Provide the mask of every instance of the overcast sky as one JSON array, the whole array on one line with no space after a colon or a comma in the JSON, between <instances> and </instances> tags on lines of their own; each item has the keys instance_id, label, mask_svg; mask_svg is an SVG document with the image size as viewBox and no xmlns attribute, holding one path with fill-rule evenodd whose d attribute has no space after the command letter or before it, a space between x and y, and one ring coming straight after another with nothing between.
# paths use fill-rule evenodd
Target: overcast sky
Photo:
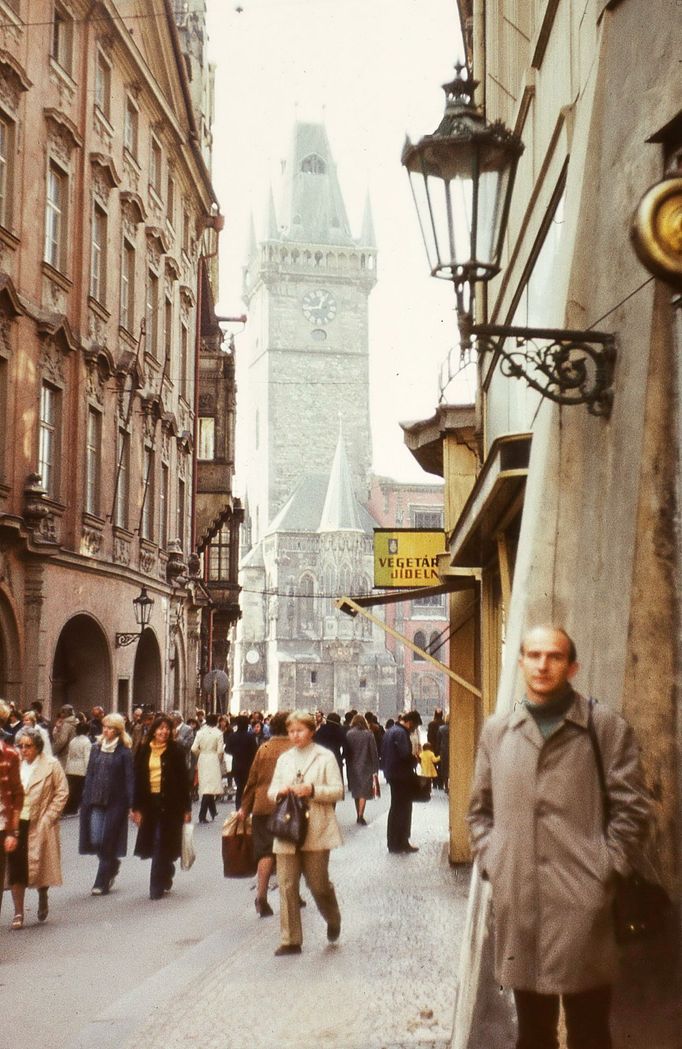
<instances>
[{"instance_id":1,"label":"overcast sky","mask_svg":"<svg viewBox=\"0 0 682 1049\"><path fill-rule=\"evenodd\" d=\"M430 277L406 174L399 160L406 131L415 139L435 129L442 115L444 98L440 85L448 79L461 52L456 0L208 0L210 56L217 64L214 183L227 223L222 239L220 313L242 313L241 268L245 260L249 215L253 211L260 234L269 183L275 184L295 120L325 120L351 224L358 237L366 191L371 195L378 247L378 283L370 299L371 403L375 470L402 479L433 480L421 471L404 447L398 421L430 417L438 402L438 366L456 339L452 286Z\"/></svg>"}]
</instances>

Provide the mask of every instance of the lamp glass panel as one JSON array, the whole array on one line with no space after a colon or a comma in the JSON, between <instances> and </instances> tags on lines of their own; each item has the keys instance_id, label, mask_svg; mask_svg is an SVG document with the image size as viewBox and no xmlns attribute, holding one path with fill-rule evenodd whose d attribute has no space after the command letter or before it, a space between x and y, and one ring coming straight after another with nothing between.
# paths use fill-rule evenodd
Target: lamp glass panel
<instances>
[{"instance_id":1,"label":"lamp glass panel","mask_svg":"<svg viewBox=\"0 0 682 1049\"><path fill-rule=\"evenodd\" d=\"M495 268L499 265L500 241L500 232L509 177L509 166L502 170L482 170L479 179L478 222L477 261L486 266Z\"/></svg>"},{"instance_id":2,"label":"lamp glass panel","mask_svg":"<svg viewBox=\"0 0 682 1049\"><path fill-rule=\"evenodd\" d=\"M472 252L471 240L472 234L473 184L470 178L455 178L444 184L450 201L451 225L451 241L453 249L450 259L449 269L453 272L470 261Z\"/></svg>"},{"instance_id":3,"label":"lamp glass panel","mask_svg":"<svg viewBox=\"0 0 682 1049\"><path fill-rule=\"evenodd\" d=\"M436 241L430 214L426 179L420 170L409 170L408 172L419 223L428 260L430 271L434 274L439 263L436 247Z\"/></svg>"}]
</instances>

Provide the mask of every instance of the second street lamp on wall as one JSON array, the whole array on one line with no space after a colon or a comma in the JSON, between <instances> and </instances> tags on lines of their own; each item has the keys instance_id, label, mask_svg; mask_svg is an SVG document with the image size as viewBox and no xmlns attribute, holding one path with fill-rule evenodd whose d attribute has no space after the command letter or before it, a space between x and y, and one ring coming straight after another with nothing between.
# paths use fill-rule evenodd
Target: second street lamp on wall
<instances>
[{"instance_id":1,"label":"second street lamp on wall","mask_svg":"<svg viewBox=\"0 0 682 1049\"><path fill-rule=\"evenodd\" d=\"M151 613L154 602L153 598L149 597L146 587L142 585L140 593L132 602L134 610L135 620L139 628L139 632L135 633L116 633L115 640L116 647L123 647L131 644L139 640L150 621Z\"/></svg>"},{"instance_id":2,"label":"second street lamp on wall","mask_svg":"<svg viewBox=\"0 0 682 1049\"><path fill-rule=\"evenodd\" d=\"M586 404L592 414L608 416L612 402L612 388L616 341L611 333L557 329L538 329L476 323L475 292L478 282L487 282L500 272L501 258L518 162L525 148L520 139L500 122L489 123L472 102L476 84L462 65L457 66L454 80L442 86L446 96L445 113L435 133L423 136L415 145L407 139L401 157L409 177L432 275L454 283L462 352L472 349L492 353L495 364L500 359L502 373L523 379L544 396L562 405ZM506 340L513 340L512 349L507 349Z\"/></svg>"}]
</instances>

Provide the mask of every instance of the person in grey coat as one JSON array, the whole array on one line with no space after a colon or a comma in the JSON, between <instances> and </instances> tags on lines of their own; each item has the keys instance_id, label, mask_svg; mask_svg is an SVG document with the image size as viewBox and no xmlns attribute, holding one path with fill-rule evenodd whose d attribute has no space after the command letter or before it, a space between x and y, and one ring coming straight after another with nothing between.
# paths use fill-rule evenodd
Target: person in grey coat
<instances>
[{"instance_id":1,"label":"person in grey coat","mask_svg":"<svg viewBox=\"0 0 682 1049\"><path fill-rule=\"evenodd\" d=\"M378 754L374 737L364 716L357 713L352 719L345 741L345 756L349 789L355 801L357 824L367 826L364 816L366 801L374 796L378 776L379 766Z\"/></svg>"},{"instance_id":2,"label":"person in grey coat","mask_svg":"<svg viewBox=\"0 0 682 1049\"><path fill-rule=\"evenodd\" d=\"M560 997L564 1004L568 1049L611 1049L609 1027L611 992L617 960L612 910L615 877L629 873L646 832L649 806L642 784L638 748L627 721L602 704L593 705L592 718L603 761L608 798L605 806L588 726L591 704L569 684L578 669L575 644L563 629L543 625L529 631L523 639L519 661L526 685L526 698L511 712L490 717L481 733L469 814L473 849L481 876L491 882L495 932L496 977L501 985L513 989L518 1018L517 1049L556 1049Z\"/></svg>"}]
</instances>

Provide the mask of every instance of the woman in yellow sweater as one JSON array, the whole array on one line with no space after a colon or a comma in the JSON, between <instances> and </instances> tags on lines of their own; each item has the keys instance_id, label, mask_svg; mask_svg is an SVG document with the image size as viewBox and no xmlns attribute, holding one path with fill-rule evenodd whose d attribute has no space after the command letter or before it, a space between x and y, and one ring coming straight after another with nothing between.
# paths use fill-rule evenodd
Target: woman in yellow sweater
<instances>
[{"instance_id":1,"label":"woman in yellow sweater","mask_svg":"<svg viewBox=\"0 0 682 1049\"><path fill-rule=\"evenodd\" d=\"M188 772L184 750L173 738L173 723L169 716L162 714L156 717L150 727L147 739L139 748L135 757L133 806L132 817L139 829L134 853L142 858L151 858L150 899L159 899L171 889L175 871L174 862L181 854L183 822L191 822L191 805Z\"/></svg>"}]
</instances>

